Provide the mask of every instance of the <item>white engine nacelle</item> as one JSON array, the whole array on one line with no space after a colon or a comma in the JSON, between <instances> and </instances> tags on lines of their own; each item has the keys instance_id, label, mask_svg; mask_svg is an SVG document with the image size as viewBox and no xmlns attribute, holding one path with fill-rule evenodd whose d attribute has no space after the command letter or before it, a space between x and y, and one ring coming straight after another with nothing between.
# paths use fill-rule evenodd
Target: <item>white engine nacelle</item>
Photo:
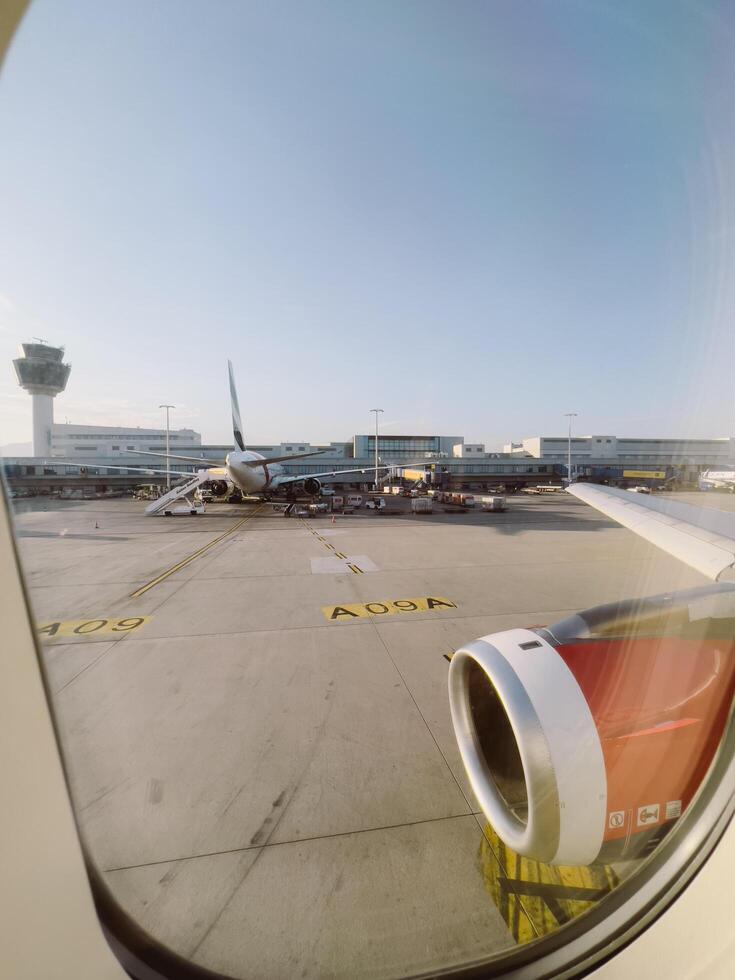
<instances>
[{"instance_id":1,"label":"white engine nacelle","mask_svg":"<svg viewBox=\"0 0 735 980\"><path fill-rule=\"evenodd\" d=\"M303 484L305 493L310 496L317 496L321 493L322 485L320 481L317 478L312 477L305 479Z\"/></svg>"}]
</instances>

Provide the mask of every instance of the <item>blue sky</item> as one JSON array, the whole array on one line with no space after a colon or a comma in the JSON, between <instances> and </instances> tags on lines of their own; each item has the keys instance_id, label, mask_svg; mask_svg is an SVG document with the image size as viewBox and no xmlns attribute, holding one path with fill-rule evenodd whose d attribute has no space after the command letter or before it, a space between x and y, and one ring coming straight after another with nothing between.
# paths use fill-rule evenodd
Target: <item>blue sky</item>
<instances>
[{"instance_id":1,"label":"blue sky","mask_svg":"<svg viewBox=\"0 0 735 980\"><path fill-rule=\"evenodd\" d=\"M247 437L254 441L343 439L370 427L369 409L380 405L393 432L462 434L493 449L512 438L565 431L564 411L579 411L578 432L629 435L733 435L733 366L735 354L733 8L728 2L507 0L489 2L292 3L36 0L25 18L0 78L0 429L0 444L30 438L30 399L16 386L10 362L18 343L34 334L65 345L73 368L67 391L55 401L57 422L160 425L159 402L175 403L174 424L195 426L207 441L231 441L225 358L234 360Z\"/></svg>"}]
</instances>

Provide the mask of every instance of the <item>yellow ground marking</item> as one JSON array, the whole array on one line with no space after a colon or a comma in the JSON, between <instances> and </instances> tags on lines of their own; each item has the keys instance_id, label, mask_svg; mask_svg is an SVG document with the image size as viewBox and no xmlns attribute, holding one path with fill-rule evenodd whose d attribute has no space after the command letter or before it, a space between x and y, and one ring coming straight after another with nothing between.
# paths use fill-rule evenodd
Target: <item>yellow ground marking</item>
<instances>
[{"instance_id":1,"label":"yellow ground marking","mask_svg":"<svg viewBox=\"0 0 735 980\"><path fill-rule=\"evenodd\" d=\"M364 604L352 604L322 607L322 612L325 618L330 621L350 621L356 618L364 618L402 613L421 612L456 608L456 603L448 599L434 596L409 599L400 599L368 602ZM350 565L352 569L362 573L358 567Z\"/></svg>"},{"instance_id":2,"label":"yellow ground marking","mask_svg":"<svg viewBox=\"0 0 735 980\"><path fill-rule=\"evenodd\" d=\"M253 513L241 519L237 523L210 542L199 549L132 593L129 598L137 598L175 573L199 557L203 554L239 529L253 518L262 507L264 505L260 505Z\"/></svg>"},{"instance_id":3,"label":"yellow ground marking","mask_svg":"<svg viewBox=\"0 0 735 980\"><path fill-rule=\"evenodd\" d=\"M337 551L334 545L330 543L321 535L317 531L313 529L302 519L302 522L313 535L324 544L326 548L334 552L336 557L345 560L348 556L343 553ZM353 573L358 574L364 574L364 571L357 566L348 562L348 566Z\"/></svg>"},{"instance_id":4,"label":"yellow ground marking","mask_svg":"<svg viewBox=\"0 0 735 980\"><path fill-rule=\"evenodd\" d=\"M44 640L49 638L64 637L128 633L138 629L150 620L151 616L133 616L135 617L85 619L70 621L56 621L36 626L37 634Z\"/></svg>"},{"instance_id":5,"label":"yellow ground marking","mask_svg":"<svg viewBox=\"0 0 735 980\"><path fill-rule=\"evenodd\" d=\"M520 856L505 845L490 825L486 825L480 847L480 860L485 886L517 943L521 944L547 934L591 908L617 886L619 879L610 866L556 866L545 864Z\"/></svg>"},{"instance_id":6,"label":"yellow ground marking","mask_svg":"<svg viewBox=\"0 0 735 980\"><path fill-rule=\"evenodd\" d=\"M346 560L348 556L343 553L337 551L334 545L330 543L314 529L309 526L302 517L302 522L307 529L324 544L326 548L334 552L335 557ZM364 571L358 566L353 563L348 562L347 567L355 574L364 574Z\"/></svg>"}]
</instances>

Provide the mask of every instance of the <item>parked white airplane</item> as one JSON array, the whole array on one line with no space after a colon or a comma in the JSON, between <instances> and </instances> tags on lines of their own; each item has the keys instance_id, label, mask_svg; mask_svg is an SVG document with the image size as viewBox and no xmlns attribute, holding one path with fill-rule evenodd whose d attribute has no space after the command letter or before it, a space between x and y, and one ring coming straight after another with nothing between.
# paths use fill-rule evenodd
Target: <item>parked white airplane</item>
<instances>
[{"instance_id":1,"label":"parked white airplane","mask_svg":"<svg viewBox=\"0 0 735 980\"><path fill-rule=\"evenodd\" d=\"M232 364L228 359L228 366L234 441L237 447L222 460L215 461L215 466L201 469L197 474L174 472L170 475L189 477L188 482L176 487L163 497L146 507L147 514L164 513L168 505L194 491L199 484L211 483L220 490L220 496L227 492L228 481L245 495L266 499L283 489L287 490L300 484L307 495L318 496L321 491L323 478L356 473L374 472L374 467L362 467L316 472L303 475L286 475L282 463L321 454L322 450L278 456L267 457L246 448ZM200 464L204 461L200 458L173 454L164 454L134 450L137 454ZM377 469L388 470L390 465L382 464Z\"/></svg>"},{"instance_id":2,"label":"parked white airplane","mask_svg":"<svg viewBox=\"0 0 735 980\"><path fill-rule=\"evenodd\" d=\"M735 470L723 470L719 471L713 470L708 470L700 474L699 483L700 490L717 489L728 489L732 492L735 492Z\"/></svg>"},{"instance_id":3,"label":"parked white airplane","mask_svg":"<svg viewBox=\"0 0 735 980\"><path fill-rule=\"evenodd\" d=\"M561 485L533 485L521 489L521 493L532 494L544 494L561 492L563 488Z\"/></svg>"}]
</instances>

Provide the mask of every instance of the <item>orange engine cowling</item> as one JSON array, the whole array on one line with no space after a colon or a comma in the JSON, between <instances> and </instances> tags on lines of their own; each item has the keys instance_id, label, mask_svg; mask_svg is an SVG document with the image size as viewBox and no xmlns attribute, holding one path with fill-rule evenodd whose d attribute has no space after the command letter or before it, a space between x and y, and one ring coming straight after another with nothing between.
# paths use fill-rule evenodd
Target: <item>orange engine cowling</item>
<instances>
[{"instance_id":1,"label":"orange engine cowling","mask_svg":"<svg viewBox=\"0 0 735 980\"><path fill-rule=\"evenodd\" d=\"M597 607L545 628L518 629L485 636L459 649L452 658L449 675L450 708L459 748L474 791L490 824L510 848L537 861L560 864L586 864L641 855L661 838L688 805L707 772L727 722L735 688L735 585L719 585Z\"/></svg>"}]
</instances>

